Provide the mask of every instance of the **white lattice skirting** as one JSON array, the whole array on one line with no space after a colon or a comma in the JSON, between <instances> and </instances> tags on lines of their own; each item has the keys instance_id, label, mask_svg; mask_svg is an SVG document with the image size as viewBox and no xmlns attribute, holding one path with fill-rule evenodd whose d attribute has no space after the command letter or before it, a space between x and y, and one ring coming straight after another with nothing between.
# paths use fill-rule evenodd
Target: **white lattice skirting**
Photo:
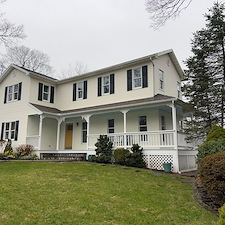
<instances>
[{"instance_id":1,"label":"white lattice skirting","mask_svg":"<svg viewBox=\"0 0 225 225\"><path fill-rule=\"evenodd\" d=\"M163 170L163 163L172 163L173 166L174 160L173 155L144 155L143 157L145 162L146 162L147 167L150 169L159 170Z\"/></svg>"}]
</instances>

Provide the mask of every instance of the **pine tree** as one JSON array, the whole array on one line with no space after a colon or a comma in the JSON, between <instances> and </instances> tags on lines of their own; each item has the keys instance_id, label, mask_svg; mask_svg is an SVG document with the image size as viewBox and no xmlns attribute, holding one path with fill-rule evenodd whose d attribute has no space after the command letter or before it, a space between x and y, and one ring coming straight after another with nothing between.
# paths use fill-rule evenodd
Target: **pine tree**
<instances>
[{"instance_id":1,"label":"pine tree","mask_svg":"<svg viewBox=\"0 0 225 225\"><path fill-rule=\"evenodd\" d=\"M187 80L183 89L185 96L188 98L189 102L193 107L192 116L191 120L186 121L186 131L189 135L189 139L201 138L206 136L206 135L214 124L218 124L224 127L224 121L225 95L224 91L225 77L225 54L224 45L225 17L224 13L225 9L224 4L218 3L214 3L213 7L209 9L209 13L205 14L206 22L206 28L203 29L194 33L194 37L191 43L193 56L189 57L185 62L188 69L185 72Z\"/></svg>"}]
</instances>

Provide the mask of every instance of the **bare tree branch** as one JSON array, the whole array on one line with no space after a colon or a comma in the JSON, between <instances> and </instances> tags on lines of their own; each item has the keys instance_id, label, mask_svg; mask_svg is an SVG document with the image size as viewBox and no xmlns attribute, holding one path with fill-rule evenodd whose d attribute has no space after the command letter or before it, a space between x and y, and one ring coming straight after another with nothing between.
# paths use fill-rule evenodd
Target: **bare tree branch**
<instances>
[{"instance_id":1,"label":"bare tree branch","mask_svg":"<svg viewBox=\"0 0 225 225\"><path fill-rule=\"evenodd\" d=\"M35 49L33 50L25 46L17 46L12 48L8 48L6 53L2 58L0 61L1 70L5 70L10 64L15 64L17 65L36 72L42 73L47 75L51 73L52 69L53 68L49 65L50 61L49 56L44 53Z\"/></svg>"},{"instance_id":2,"label":"bare tree branch","mask_svg":"<svg viewBox=\"0 0 225 225\"><path fill-rule=\"evenodd\" d=\"M77 62L79 61L75 62L75 63L71 65L70 63L67 68L62 70L61 75L60 74L59 79L63 79L79 75L86 73L88 71L87 69L87 65L86 65L81 62Z\"/></svg>"},{"instance_id":3,"label":"bare tree branch","mask_svg":"<svg viewBox=\"0 0 225 225\"><path fill-rule=\"evenodd\" d=\"M20 25L18 26L14 24L9 22L8 20L4 18L4 13L0 12L0 45L3 44L7 47L14 45L18 42L19 39L22 39L26 37L24 33L24 29L23 25ZM6 1L7 0L0 0L0 4Z\"/></svg>"},{"instance_id":4,"label":"bare tree branch","mask_svg":"<svg viewBox=\"0 0 225 225\"><path fill-rule=\"evenodd\" d=\"M157 30L158 29L162 26L170 19L174 19L184 10L189 6L192 1L193 0L146 0L146 2L145 3L147 12L150 14L150 19L151 21L150 26Z\"/></svg>"}]
</instances>

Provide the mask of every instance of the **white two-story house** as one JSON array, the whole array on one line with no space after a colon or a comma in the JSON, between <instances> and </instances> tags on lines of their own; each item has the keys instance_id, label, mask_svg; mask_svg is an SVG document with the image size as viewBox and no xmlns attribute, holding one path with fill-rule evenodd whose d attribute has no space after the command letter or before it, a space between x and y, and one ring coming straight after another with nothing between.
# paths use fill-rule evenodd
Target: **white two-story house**
<instances>
[{"instance_id":1,"label":"white two-story house","mask_svg":"<svg viewBox=\"0 0 225 225\"><path fill-rule=\"evenodd\" d=\"M182 131L182 122L185 115L183 111L184 104L181 99L181 81L183 77L183 72L173 51L167 50L113 66L66 79L59 80L20 67L12 64L0 78L0 140L11 139L14 148L22 144L32 144L35 148L36 153L42 158L66 155L68 156L83 155L87 158L95 153L95 144L99 135L106 134L113 143L113 148L131 148L132 144L138 144L144 148L144 157L149 169L162 169L163 162L171 162L173 166L173 172L196 169L195 158L197 152L194 145L185 141L185 135Z\"/></svg>"}]
</instances>

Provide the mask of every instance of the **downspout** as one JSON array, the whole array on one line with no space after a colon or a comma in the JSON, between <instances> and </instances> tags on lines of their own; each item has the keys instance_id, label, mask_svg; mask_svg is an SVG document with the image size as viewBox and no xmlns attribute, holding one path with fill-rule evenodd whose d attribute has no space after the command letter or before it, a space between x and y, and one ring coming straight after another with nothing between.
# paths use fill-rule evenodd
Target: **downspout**
<instances>
[{"instance_id":1,"label":"downspout","mask_svg":"<svg viewBox=\"0 0 225 225\"><path fill-rule=\"evenodd\" d=\"M153 71L152 69L153 73L153 98L155 95L155 63L154 65L153 58L155 57L151 57L149 58L153 66Z\"/></svg>"}]
</instances>

